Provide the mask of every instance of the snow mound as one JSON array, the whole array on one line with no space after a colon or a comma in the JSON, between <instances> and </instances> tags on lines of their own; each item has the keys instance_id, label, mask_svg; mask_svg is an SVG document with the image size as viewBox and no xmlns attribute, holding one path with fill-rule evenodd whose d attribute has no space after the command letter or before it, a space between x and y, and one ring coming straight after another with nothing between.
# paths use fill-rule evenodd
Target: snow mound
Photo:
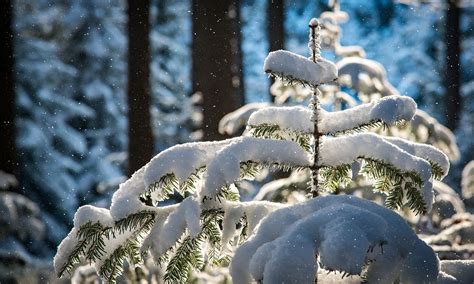
<instances>
[{"instance_id":1,"label":"snow mound","mask_svg":"<svg viewBox=\"0 0 474 284\"><path fill-rule=\"evenodd\" d=\"M316 86L324 83L331 82L337 79L337 71L336 67L333 63L322 58L318 61L316 63L304 57L294 53L283 50L277 50L279 51L270 52L266 58L264 64L264 71L267 73L271 73L292 79L296 79L313 86Z\"/></svg>"},{"instance_id":2,"label":"snow mound","mask_svg":"<svg viewBox=\"0 0 474 284\"><path fill-rule=\"evenodd\" d=\"M432 249L418 237L398 214L373 202L350 196L327 196L313 199L306 202L274 211L262 221L256 231L236 252L230 266L230 272L234 283L249 283L253 280L265 283L313 283L318 270L318 260L325 269L342 271L351 275L360 274L367 268L367 280L386 283L392 282L399 278L402 283L413 283L434 282L438 276L439 261Z\"/></svg>"}]
</instances>

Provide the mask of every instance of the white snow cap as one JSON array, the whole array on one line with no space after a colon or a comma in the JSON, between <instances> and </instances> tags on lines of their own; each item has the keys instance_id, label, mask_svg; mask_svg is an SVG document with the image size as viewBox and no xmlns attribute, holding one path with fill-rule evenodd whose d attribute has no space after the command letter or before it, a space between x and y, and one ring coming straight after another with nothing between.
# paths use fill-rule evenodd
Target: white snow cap
<instances>
[{"instance_id":1,"label":"white snow cap","mask_svg":"<svg viewBox=\"0 0 474 284\"><path fill-rule=\"evenodd\" d=\"M198 201L192 197L188 197L182 201L172 213L168 217L157 236L156 246L153 250L155 255L160 255L164 253L175 244L186 230L188 229L191 237L197 237L201 230L200 225L200 206Z\"/></svg>"},{"instance_id":2,"label":"white snow cap","mask_svg":"<svg viewBox=\"0 0 474 284\"><path fill-rule=\"evenodd\" d=\"M184 182L187 178L199 168L206 165L215 155L219 150L233 141L233 139L228 139L228 140L208 142L202 142L188 143L174 146L156 155L146 166L144 174L144 181L146 188L159 180L163 176L170 173L174 174L180 183Z\"/></svg>"},{"instance_id":3,"label":"white snow cap","mask_svg":"<svg viewBox=\"0 0 474 284\"><path fill-rule=\"evenodd\" d=\"M331 62L322 58L322 59L315 63L308 59L300 55L284 50L277 50L269 53L264 62L264 71L267 73L274 73L282 75L305 82L310 85L314 86L334 81L337 77L337 70L335 65Z\"/></svg>"},{"instance_id":4,"label":"white snow cap","mask_svg":"<svg viewBox=\"0 0 474 284\"><path fill-rule=\"evenodd\" d=\"M75 214L74 219L74 227L78 229L83 225L88 222L95 223L99 223L105 227L111 227L115 224L113 220L108 209L95 207L96 206L86 205L80 207Z\"/></svg>"},{"instance_id":5,"label":"white snow cap","mask_svg":"<svg viewBox=\"0 0 474 284\"><path fill-rule=\"evenodd\" d=\"M391 143L381 136L371 133L360 133L356 134L332 138L324 138L320 150L320 155L319 164L329 166L336 166L344 164L350 164L357 159L363 157L383 161L396 167L404 171L413 171L419 174L423 183L421 192L428 211L431 210L434 197L432 187L431 172L431 165L425 160L415 156L407 152L396 145Z\"/></svg>"},{"instance_id":6,"label":"white snow cap","mask_svg":"<svg viewBox=\"0 0 474 284\"><path fill-rule=\"evenodd\" d=\"M433 250L416 235L398 214L373 202L352 196L337 196L333 195L312 199L300 204L276 210L262 220L256 232L242 245L238 248L230 265L230 271L234 284L249 283L253 280L265 283L314 283L318 268L316 255L320 255L320 260L323 267L359 275L366 262L374 260L369 266L367 276L369 281L390 283L399 277L405 283L414 283L433 282L437 279L439 262Z\"/></svg>"},{"instance_id":7,"label":"white snow cap","mask_svg":"<svg viewBox=\"0 0 474 284\"><path fill-rule=\"evenodd\" d=\"M440 166L443 172L443 176L440 178L444 178L448 174L450 167L449 159L443 152L434 147L430 145L419 143L411 142L400 138L394 137L385 137L386 140L411 154L424 159L437 165Z\"/></svg>"},{"instance_id":8,"label":"white snow cap","mask_svg":"<svg viewBox=\"0 0 474 284\"><path fill-rule=\"evenodd\" d=\"M71 254L78 241L77 236L78 230L74 227L64 239L63 239L59 245L55 257L54 255L53 263L56 274L58 274L68 260L68 258Z\"/></svg>"},{"instance_id":9,"label":"white snow cap","mask_svg":"<svg viewBox=\"0 0 474 284\"><path fill-rule=\"evenodd\" d=\"M321 109L320 116L319 131L324 134L335 133L349 130L377 121L382 121L388 124L392 124L399 121L410 121L414 116L416 109L416 104L413 99L405 96L390 96L375 101L371 103L360 105L353 108L335 112L327 112ZM268 107L254 112L250 117L248 123L251 126L257 126L263 124L277 125L283 129L289 129L300 132L312 133L314 126L310 119L313 112L306 107L298 106L294 107Z\"/></svg>"},{"instance_id":10,"label":"white snow cap","mask_svg":"<svg viewBox=\"0 0 474 284\"><path fill-rule=\"evenodd\" d=\"M317 18L312 18L309 23L310 28L311 27L315 27L319 25L319 22Z\"/></svg>"},{"instance_id":11,"label":"white snow cap","mask_svg":"<svg viewBox=\"0 0 474 284\"><path fill-rule=\"evenodd\" d=\"M202 197L206 196L212 198L218 193L223 186L228 185L239 179L240 173L240 163L250 161L264 163L277 163L286 165L301 166L307 166L311 165L310 159L306 152L297 144L291 141L282 140L262 139L251 137L240 137L233 140L231 144L221 150L212 161L208 164L204 185L200 194Z\"/></svg>"}]
</instances>

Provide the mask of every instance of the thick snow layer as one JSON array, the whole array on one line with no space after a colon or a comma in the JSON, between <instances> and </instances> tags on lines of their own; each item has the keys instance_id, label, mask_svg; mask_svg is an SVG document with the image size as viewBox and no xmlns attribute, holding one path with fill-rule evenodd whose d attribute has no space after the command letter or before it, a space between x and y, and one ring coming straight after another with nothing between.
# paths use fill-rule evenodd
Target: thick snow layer
<instances>
[{"instance_id":1,"label":"thick snow layer","mask_svg":"<svg viewBox=\"0 0 474 284\"><path fill-rule=\"evenodd\" d=\"M392 96L373 101L372 103L359 105L353 108L335 112L323 112L321 116L320 128L322 133L334 133L349 130L365 124L368 124L375 121L382 121L388 124L393 124L399 121L409 121L413 118L417 106L412 98L401 96Z\"/></svg>"},{"instance_id":2,"label":"thick snow layer","mask_svg":"<svg viewBox=\"0 0 474 284\"><path fill-rule=\"evenodd\" d=\"M78 229L87 222L98 223L105 227L111 227L115 224L113 220L108 209L95 207L96 206L86 205L80 207L75 214L74 219L74 227Z\"/></svg>"},{"instance_id":3,"label":"thick snow layer","mask_svg":"<svg viewBox=\"0 0 474 284\"><path fill-rule=\"evenodd\" d=\"M132 177L120 185L118 190L113 194L110 212L115 221L126 217L130 214L143 210L148 210L153 207L145 206L139 199L140 194L144 192L148 187L156 182L165 175L173 173L180 183L184 182L188 177L198 169L206 165L216 154L222 148L235 140L232 139L214 142L199 142L177 145L166 150L157 155L147 164L132 175Z\"/></svg>"},{"instance_id":4,"label":"thick snow layer","mask_svg":"<svg viewBox=\"0 0 474 284\"><path fill-rule=\"evenodd\" d=\"M313 199L303 203L277 210L263 219L255 233L243 245L237 249L230 266L230 271L234 283L249 283L252 279L266 283L279 283L286 282L313 283L318 267L315 254L319 254L321 263L325 268L340 270L354 274L360 273L362 267L368 260L376 260L370 265L368 279L377 280L370 275L378 276L383 275L385 280L393 282L398 276L406 283L434 282L438 275L438 260L432 249L419 239L399 215L388 209L369 201L350 196L327 196ZM388 265L379 266L375 264L386 261Z\"/></svg>"},{"instance_id":5,"label":"thick snow layer","mask_svg":"<svg viewBox=\"0 0 474 284\"><path fill-rule=\"evenodd\" d=\"M242 217L246 216L247 228L247 233L251 234L259 222L271 212L275 210L286 206L285 204L263 201L237 202L227 201L222 205L225 212L222 227L223 225L221 241L223 250L234 235L237 230L236 226Z\"/></svg>"},{"instance_id":6,"label":"thick snow layer","mask_svg":"<svg viewBox=\"0 0 474 284\"><path fill-rule=\"evenodd\" d=\"M310 159L306 152L297 144L293 142L283 140L261 139L250 137L240 137L233 140L231 144L222 149L208 165L205 177L205 181L201 192L200 193L201 197L214 198L224 185L228 185L239 179L240 173L240 163L250 161L262 163L276 163L294 166L307 166L311 165Z\"/></svg>"},{"instance_id":7,"label":"thick snow layer","mask_svg":"<svg viewBox=\"0 0 474 284\"><path fill-rule=\"evenodd\" d=\"M334 81L337 77L337 71L336 67L333 63L322 58L315 63L305 57L283 50L277 50L279 51L270 52L266 58L264 64L264 71L267 73L274 73L283 75L291 78L300 80L314 86Z\"/></svg>"},{"instance_id":8,"label":"thick snow layer","mask_svg":"<svg viewBox=\"0 0 474 284\"><path fill-rule=\"evenodd\" d=\"M314 126L310 119L312 113L311 110L306 107L300 106L294 106L292 107L270 107L264 108L255 112L249 117L248 122L248 126L256 126L264 124L274 125L278 125L281 129L289 129L300 132L312 133Z\"/></svg>"},{"instance_id":9,"label":"thick snow layer","mask_svg":"<svg viewBox=\"0 0 474 284\"><path fill-rule=\"evenodd\" d=\"M415 156L419 157L436 164L442 168L443 174L442 179L448 174L450 166L449 160L447 156L442 152L436 148L430 145L418 143L410 142L406 140L394 137L384 137L387 141L397 146L407 152Z\"/></svg>"},{"instance_id":10,"label":"thick snow layer","mask_svg":"<svg viewBox=\"0 0 474 284\"><path fill-rule=\"evenodd\" d=\"M144 177L144 182L147 187L155 183L163 176L170 173L174 174L180 183L184 182L187 178L199 168L205 166L216 154L221 149L235 140L233 139L228 139L228 140L209 142L202 142L188 143L174 146L156 155L146 166Z\"/></svg>"},{"instance_id":11,"label":"thick snow layer","mask_svg":"<svg viewBox=\"0 0 474 284\"><path fill-rule=\"evenodd\" d=\"M341 111L333 112L328 112L321 110L320 116L319 129L321 133L326 134L350 130L376 121L382 121L388 124L392 124L398 121L410 121L414 116L416 109L416 103L410 97L396 96L383 98L368 104L365 104ZM248 123L251 126L255 126L265 124L277 125L284 129L289 129L300 132L312 133L314 126L310 119L312 111L305 107L297 106L293 107L270 107L259 110L253 113L250 117Z\"/></svg>"},{"instance_id":12,"label":"thick snow layer","mask_svg":"<svg viewBox=\"0 0 474 284\"><path fill-rule=\"evenodd\" d=\"M225 250L228 244L234 236L237 230L237 224L239 224L241 219L245 215L243 204L239 203L226 203L223 207L225 212L224 214L224 218L222 222L222 229L221 244L222 250Z\"/></svg>"},{"instance_id":13,"label":"thick snow layer","mask_svg":"<svg viewBox=\"0 0 474 284\"><path fill-rule=\"evenodd\" d=\"M344 164L350 164L357 159L363 157L383 161L396 167L404 171L413 171L419 174L423 183L421 192L428 211L431 211L434 196L433 195L431 175L431 165L425 160L412 155L395 145L387 141L384 137L370 133L359 133L357 134L332 138L324 138L320 150L319 164L329 166L336 166Z\"/></svg>"},{"instance_id":14,"label":"thick snow layer","mask_svg":"<svg viewBox=\"0 0 474 284\"><path fill-rule=\"evenodd\" d=\"M74 228L68 233L68 234L61 242L58 247L56 255L54 256L53 263L56 274L60 272L60 271L66 263L74 248L77 244L77 237L78 229Z\"/></svg>"},{"instance_id":15,"label":"thick snow layer","mask_svg":"<svg viewBox=\"0 0 474 284\"><path fill-rule=\"evenodd\" d=\"M154 253L157 257L165 252L175 244L186 230L187 228L191 237L197 237L201 230L200 225L200 205L198 201L192 197L188 197L182 201L172 213L168 217L161 229L157 237L156 247L153 248Z\"/></svg>"},{"instance_id":16,"label":"thick snow layer","mask_svg":"<svg viewBox=\"0 0 474 284\"><path fill-rule=\"evenodd\" d=\"M142 210L148 209L149 208L138 199L140 195L146 188L144 183L143 178L145 167L142 167L132 175L132 177L120 185L118 190L114 194L112 197L112 201L110 209L110 213L114 220L119 220L125 218L129 215L138 212Z\"/></svg>"},{"instance_id":17,"label":"thick snow layer","mask_svg":"<svg viewBox=\"0 0 474 284\"><path fill-rule=\"evenodd\" d=\"M180 204L176 204L164 207L159 207L159 209L155 215L155 220L153 226L148 235L144 240L140 251L145 251L149 249L151 253L155 260L158 260L163 253L163 248L160 247L160 243L161 241L159 237L162 230L165 222L168 218L169 214L173 212Z\"/></svg>"}]
</instances>

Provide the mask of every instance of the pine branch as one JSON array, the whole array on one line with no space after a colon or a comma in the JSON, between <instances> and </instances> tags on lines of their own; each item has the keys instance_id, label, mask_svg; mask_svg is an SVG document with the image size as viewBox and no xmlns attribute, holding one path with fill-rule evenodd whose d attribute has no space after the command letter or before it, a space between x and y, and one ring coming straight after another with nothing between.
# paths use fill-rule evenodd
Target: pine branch
<instances>
[{"instance_id":1,"label":"pine branch","mask_svg":"<svg viewBox=\"0 0 474 284\"><path fill-rule=\"evenodd\" d=\"M269 77L283 81L285 84L286 85L299 85L313 87L317 87L317 85L312 84L309 82L296 78L295 78L292 76L283 74L283 73L272 71L267 70L265 71L269 76Z\"/></svg>"},{"instance_id":2,"label":"pine branch","mask_svg":"<svg viewBox=\"0 0 474 284\"><path fill-rule=\"evenodd\" d=\"M302 147L305 151L310 152L311 150L311 143L310 145L311 137L311 133L301 132L290 129L283 129L279 126L274 124L262 124L258 125L248 125L247 128L249 130L249 134L254 137L268 139L288 140L296 143Z\"/></svg>"},{"instance_id":3,"label":"pine branch","mask_svg":"<svg viewBox=\"0 0 474 284\"><path fill-rule=\"evenodd\" d=\"M332 133L328 133L328 135L338 136L345 135L353 134L362 132L366 132L374 128L382 128L384 129L389 127L389 125L384 122L380 120L374 120L364 124L360 125L354 128L347 130L340 131Z\"/></svg>"},{"instance_id":4,"label":"pine branch","mask_svg":"<svg viewBox=\"0 0 474 284\"><path fill-rule=\"evenodd\" d=\"M204 262L202 256L195 251L200 251L201 241L200 237L194 238L189 237L191 236L186 236L183 240L178 243L175 255L171 258L167 266L166 271L164 277L165 282L170 283L185 283L187 280L193 266L197 266L201 267Z\"/></svg>"},{"instance_id":5,"label":"pine branch","mask_svg":"<svg viewBox=\"0 0 474 284\"><path fill-rule=\"evenodd\" d=\"M320 185L322 189L331 192L335 192L338 188L347 186L348 184L352 182L351 178L349 177L351 169L351 165L342 165L335 167L322 167L320 170L320 174L322 178Z\"/></svg>"},{"instance_id":6,"label":"pine branch","mask_svg":"<svg viewBox=\"0 0 474 284\"><path fill-rule=\"evenodd\" d=\"M432 171L432 175L434 179L439 180L441 180L443 176L447 175L446 174L443 170L443 169L440 165L429 160L427 161L430 163Z\"/></svg>"},{"instance_id":7,"label":"pine branch","mask_svg":"<svg viewBox=\"0 0 474 284\"><path fill-rule=\"evenodd\" d=\"M174 174L170 173L163 176L156 182L148 187L147 190L139 197L146 199L147 196L153 196L153 201L157 202L162 201L167 199L176 192L184 196L188 193L195 193L197 189L197 183L201 178L202 175L205 171L205 167L200 167L187 178L184 182L180 184ZM157 191L161 192L155 196Z\"/></svg>"},{"instance_id":8,"label":"pine branch","mask_svg":"<svg viewBox=\"0 0 474 284\"><path fill-rule=\"evenodd\" d=\"M173 173L170 173L163 176L156 182L148 187L147 190L140 196L152 196L154 192L159 191L160 191L160 193L156 198L157 201L161 201L167 199L168 196L173 194L174 192L179 190L179 185L178 181Z\"/></svg>"},{"instance_id":9,"label":"pine branch","mask_svg":"<svg viewBox=\"0 0 474 284\"><path fill-rule=\"evenodd\" d=\"M403 199L406 195L407 201L406 205L417 214L422 214L426 213L427 209L420 190L422 183L421 177L418 173L409 171L409 172L402 171L387 163L373 159L360 157L366 161L360 172L371 179L375 180L374 185L374 190L387 194L386 204L388 208L397 209L404 206Z\"/></svg>"},{"instance_id":10,"label":"pine branch","mask_svg":"<svg viewBox=\"0 0 474 284\"><path fill-rule=\"evenodd\" d=\"M68 257L68 259L58 273L58 278L62 277L66 273L70 274L73 269L75 265L81 263L84 256L86 261L92 262L103 254L105 245L102 239L106 231L111 228L102 226L99 222L95 223L89 221L81 226L77 232L76 237L78 241L77 243Z\"/></svg>"},{"instance_id":11,"label":"pine branch","mask_svg":"<svg viewBox=\"0 0 474 284\"><path fill-rule=\"evenodd\" d=\"M138 229L142 231L147 231L151 230L152 226L153 226L155 217L155 212L151 211L144 210L130 215L125 218L115 222L114 229L113 227L113 232L124 233L125 231L129 231L133 230Z\"/></svg>"},{"instance_id":12,"label":"pine branch","mask_svg":"<svg viewBox=\"0 0 474 284\"><path fill-rule=\"evenodd\" d=\"M90 242L86 239L82 239L78 241L78 242L74 247L66 262L57 274L58 278L64 277L65 273L71 274L72 270L74 269L75 265L80 263L81 261L81 256L84 255L87 248Z\"/></svg>"},{"instance_id":13,"label":"pine branch","mask_svg":"<svg viewBox=\"0 0 474 284\"><path fill-rule=\"evenodd\" d=\"M127 259L133 264L142 262L141 254L140 253L141 241L146 233L148 233L152 228L155 221L155 214L151 211L142 211L131 215L121 220L117 221L112 229L106 229L108 233L103 235L109 240L116 237L116 234L123 234L128 231L134 232L127 238L125 242L113 251L111 255L107 257L98 272L100 276L108 280L109 282L114 283L117 276L121 274L123 270L122 266L125 259Z\"/></svg>"},{"instance_id":14,"label":"pine branch","mask_svg":"<svg viewBox=\"0 0 474 284\"><path fill-rule=\"evenodd\" d=\"M111 255L105 260L103 264L100 268L98 272L99 275L104 278L107 279L108 283L116 283L116 279L123 271L123 264L126 258L129 260L131 264L140 263L142 262L140 251L140 243L137 239L129 238L126 242L113 251Z\"/></svg>"},{"instance_id":15,"label":"pine branch","mask_svg":"<svg viewBox=\"0 0 474 284\"><path fill-rule=\"evenodd\" d=\"M240 201L240 196L239 192L231 189L230 186L226 186L222 188L218 195L218 196L230 201Z\"/></svg>"},{"instance_id":16,"label":"pine branch","mask_svg":"<svg viewBox=\"0 0 474 284\"><path fill-rule=\"evenodd\" d=\"M386 207L394 209L403 207L403 198L404 196L403 189L400 182L395 184L393 184L387 198L386 198L385 203Z\"/></svg>"},{"instance_id":17,"label":"pine branch","mask_svg":"<svg viewBox=\"0 0 474 284\"><path fill-rule=\"evenodd\" d=\"M202 249L202 245L206 240L210 246L210 251L214 250L213 257L217 257L217 250L220 244L221 238L221 234L219 229L218 222L222 220L224 212L220 210L207 210L202 213L201 218L203 224L201 231L196 238L185 235L182 241L179 242L175 247L176 252L167 265L166 272L164 278L167 283L184 283L186 282L193 267L197 269L202 269L204 265L204 259Z\"/></svg>"}]
</instances>

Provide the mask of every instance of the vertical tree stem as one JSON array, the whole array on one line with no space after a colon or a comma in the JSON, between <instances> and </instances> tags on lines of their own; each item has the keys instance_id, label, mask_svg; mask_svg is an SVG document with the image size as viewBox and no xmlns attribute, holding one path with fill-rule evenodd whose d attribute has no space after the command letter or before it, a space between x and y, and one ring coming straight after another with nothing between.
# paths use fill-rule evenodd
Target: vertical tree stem
<instances>
[{"instance_id":1,"label":"vertical tree stem","mask_svg":"<svg viewBox=\"0 0 474 284\"><path fill-rule=\"evenodd\" d=\"M310 106L313 109L312 120L314 124L313 137L314 142L313 149L313 160L314 162L311 168L311 183L311 193L313 198L319 195L319 167L318 163L320 140L321 135L318 128L319 116L319 100L318 96L320 92L317 86L313 86L313 92L311 101ZM318 41L318 37L317 30L319 26L318 22L313 19L310 22L310 38L309 47L311 51L311 57L313 62L317 62L320 57L320 46Z\"/></svg>"}]
</instances>

